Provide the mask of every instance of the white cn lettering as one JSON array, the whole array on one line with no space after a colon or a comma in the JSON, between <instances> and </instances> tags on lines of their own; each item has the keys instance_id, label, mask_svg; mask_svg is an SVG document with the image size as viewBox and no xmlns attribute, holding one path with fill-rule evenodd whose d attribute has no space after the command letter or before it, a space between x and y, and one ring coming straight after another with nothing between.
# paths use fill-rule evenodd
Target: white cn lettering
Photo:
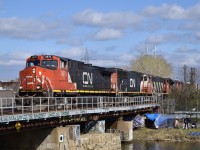
<instances>
[{"instance_id":1,"label":"white cn lettering","mask_svg":"<svg viewBox=\"0 0 200 150\"><path fill-rule=\"evenodd\" d=\"M93 84L93 75L91 72L91 74L87 72L83 72L83 84Z\"/></svg>"},{"instance_id":2,"label":"white cn lettering","mask_svg":"<svg viewBox=\"0 0 200 150\"><path fill-rule=\"evenodd\" d=\"M134 88L133 87L135 88L135 79L130 78L130 87Z\"/></svg>"}]
</instances>

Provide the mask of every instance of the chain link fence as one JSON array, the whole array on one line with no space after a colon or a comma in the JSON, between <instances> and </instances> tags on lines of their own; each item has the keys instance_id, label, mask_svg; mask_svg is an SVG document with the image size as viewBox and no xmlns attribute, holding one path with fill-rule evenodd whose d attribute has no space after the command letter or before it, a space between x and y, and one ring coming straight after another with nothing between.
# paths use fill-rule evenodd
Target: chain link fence
<instances>
[{"instance_id":1,"label":"chain link fence","mask_svg":"<svg viewBox=\"0 0 200 150\"><path fill-rule=\"evenodd\" d=\"M183 111L196 112L200 111L200 97L198 98L192 99L186 98L181 100L171 99L172 98L161 99L160 104L160 112L163 114L171 114L175 112L176 111Z\"/></svg>"}]
</instances>

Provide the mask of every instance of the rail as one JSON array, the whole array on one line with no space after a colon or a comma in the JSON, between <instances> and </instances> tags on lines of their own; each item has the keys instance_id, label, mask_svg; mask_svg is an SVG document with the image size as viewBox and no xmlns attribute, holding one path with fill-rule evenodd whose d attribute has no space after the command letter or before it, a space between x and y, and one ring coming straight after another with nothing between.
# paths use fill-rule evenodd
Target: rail
<instances>
[{"instance_id":1,"label":"rail","mask_svg":"<svg viewBox=\"0 0 200 150\"><path fill-rule=\"evenodd\" d=\"M8 123L14 121L28 120L39 119L44 119L54 117L58 117L76 115L88 114L97 113L105 113L113 111L130 111L150 107L154 107L159 105L157 97L153 96L139 96L137 97L41 97L37 98L33 97L21 98L0 98L0 123Z\"/></svg>"}]
</instances>

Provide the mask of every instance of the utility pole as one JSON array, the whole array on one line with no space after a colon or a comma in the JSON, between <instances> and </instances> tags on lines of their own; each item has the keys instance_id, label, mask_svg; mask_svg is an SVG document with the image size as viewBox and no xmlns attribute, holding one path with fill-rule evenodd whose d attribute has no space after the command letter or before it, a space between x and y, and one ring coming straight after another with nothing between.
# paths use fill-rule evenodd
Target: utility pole
<instances>
[{"instance_id":1,"label":"utility pole","mask_svg":"<svg viewBox=\"0 0 200 150\"><path fill-rule=\"evenodd\" d=\"M195 75L196 73L195 68L191 68L190 77L190 83L193 84L195 83Z\"/></svg>"},{"instance_id":2,"label":"utility pole","mask_svg":"<svg viewBox=\"0 0 200 150\"><path fill-rule=\"evenodd\" d=\"M156 45L155 44L154 55L155 60L156 59L156 55L157 51Z\"/></svg>"}]
</instances>

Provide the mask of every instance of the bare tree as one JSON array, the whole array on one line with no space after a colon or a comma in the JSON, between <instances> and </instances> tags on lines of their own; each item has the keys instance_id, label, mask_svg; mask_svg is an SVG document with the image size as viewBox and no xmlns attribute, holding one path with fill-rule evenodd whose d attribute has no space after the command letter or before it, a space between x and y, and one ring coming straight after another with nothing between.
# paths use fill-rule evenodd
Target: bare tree
<instances>
[{"instance_id":1,"label":"bare tree","mask_svg":"<svg viewBox=\"0 0 200 150\"><path fill-rule=\"evenodd\" d=\"M153 75L167 78L171 77L172 71L172 69L171 64L170 64L161 56L157 56L157 57L147 54L143 55L140 56L140 57L135 60L134 59L131 63L131 70L144 73Z\"/></svg>"},{"instance_id":2,"label":"bare tree","mask_svg":"<svg viewBox=\"0 0 200 150\"><path fill-rule=\"evenodd\" d=\"M199 109L199 101L200 93L198 88L198 84L200 80L200 74L198 70L194 68L188 68L185 64L182 71L181 71L179 76L181 77L182 75L183 82L180 82L179 88L177 88L177 83L175 83L170 93L170 98L175 100L175 110L178 111L198 111ZM177 82L176 80L175 82Z\"/></svg>"}]
</instances>

